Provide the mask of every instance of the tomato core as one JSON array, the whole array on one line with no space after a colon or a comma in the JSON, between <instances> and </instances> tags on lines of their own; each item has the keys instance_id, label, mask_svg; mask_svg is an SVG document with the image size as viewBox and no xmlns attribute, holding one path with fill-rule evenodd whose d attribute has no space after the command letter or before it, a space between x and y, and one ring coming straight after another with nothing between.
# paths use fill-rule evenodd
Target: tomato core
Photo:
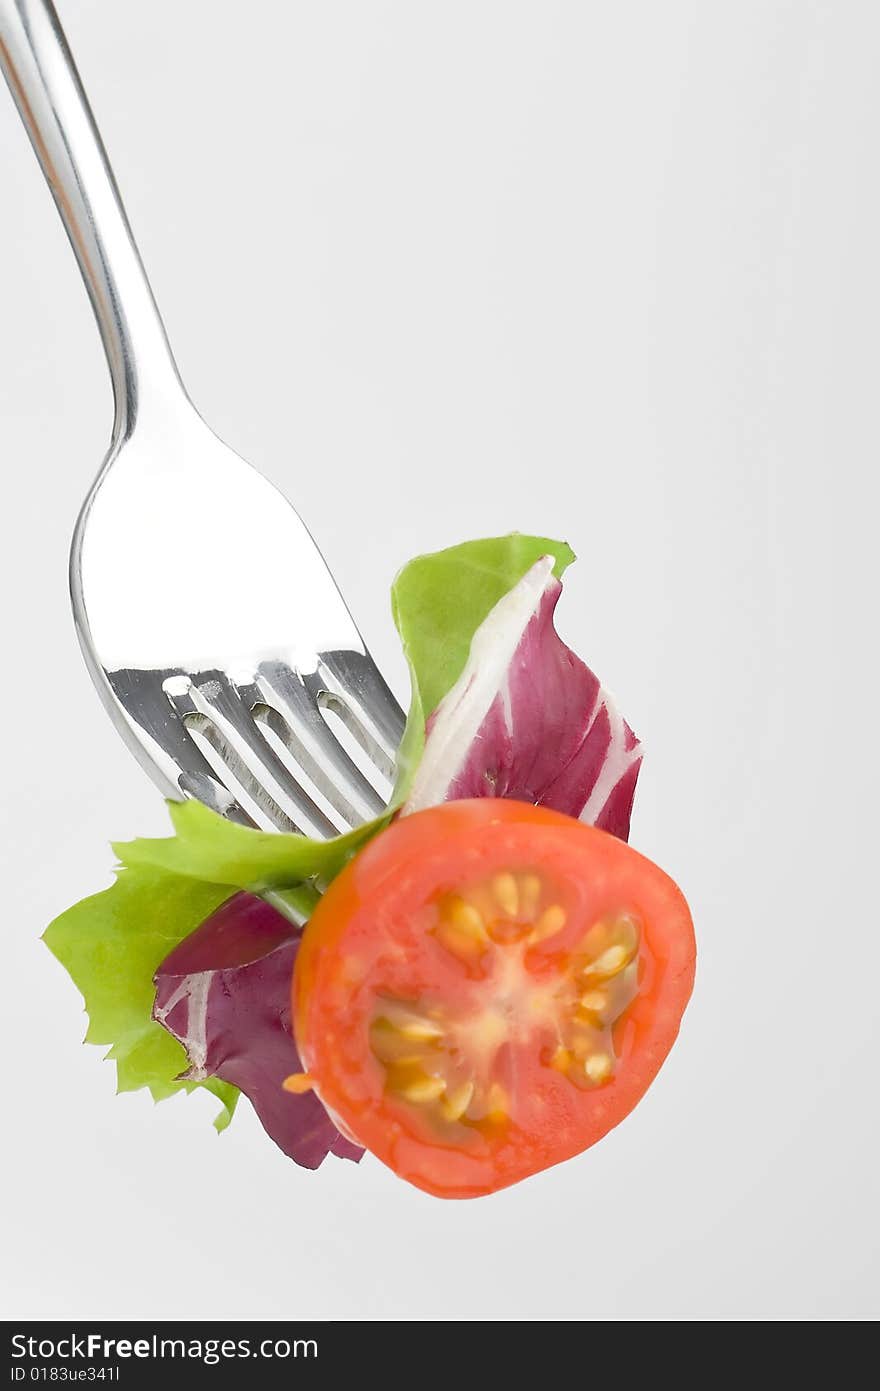
<instances>
[{"instance_id":1,"label":"tomato core","mask_svg":"<svg viewBox=\"0 0 880 1391\"><path fill-rule=\"evenodd\" d=\"M532 1047L542 1065L562 1073L574 1087L592 1089L609 1083L617 1067L612 1027L623 1017L638 988L640 923L626 911L594 922L572 949L559 943L569 919L552 886L539 872L504 870L455 894L440 894L432 900L424 927L474 983L464 1004L428 994L417 1000L390 997L378 998L370 1026L370 1049L384 1071L385 1091L424 1112L447 1141L453 1141L456 1127L495 1128L509 1121L513 1102L510 1092L511 1045Z\"/></svg>"}]
</instances>

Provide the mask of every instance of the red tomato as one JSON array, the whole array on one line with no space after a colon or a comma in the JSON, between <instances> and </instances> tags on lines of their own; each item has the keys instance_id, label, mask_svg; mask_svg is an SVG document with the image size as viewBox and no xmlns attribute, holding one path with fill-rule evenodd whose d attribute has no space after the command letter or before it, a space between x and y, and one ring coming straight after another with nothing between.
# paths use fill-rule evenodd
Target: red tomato
<instances>
[{"instance_id":1,"label":"red tomato","mask_svg":"<svg viewBox=\"0 0 880 1391\"><path fill-rule=\"evenodd\" d=\"M674 1041L694 980L695 947L691 917L681 892L664 872L620 840L559 813L509 800L485 799L450 803L401 819L372 841L330 886L303 935L293 981L297 1045L317 1094L343 1129L409 1182L437 1196L468 1197L493 1191L586 1150L628 1114L653 1080Z\"/></svg>"}]
</instances>

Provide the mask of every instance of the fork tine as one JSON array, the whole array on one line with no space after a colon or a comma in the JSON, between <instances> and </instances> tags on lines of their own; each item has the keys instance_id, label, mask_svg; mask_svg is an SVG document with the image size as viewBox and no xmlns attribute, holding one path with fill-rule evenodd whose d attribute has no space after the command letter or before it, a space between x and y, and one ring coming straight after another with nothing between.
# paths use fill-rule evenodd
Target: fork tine
<instances>
[{"instance_id":1,"label":"fork tine","mask_svg":"<svg viewBox=\"0 0 880 1391\"><path fill-rule=\"evenodd\" d=\"M169 697L183 717L198 720L196 727L230 765L233 774L254 801L278 829L295 829L312 836L325 839L337 835L340 831L300 785L266 740L233 682L220 670L201 671L189 681L188 689Z\"/></svg>"},{"instance_id":2,"label":"fork tine","mask_svg":"<svg viewBox=\"0 0 880 1391\"><path fill-rule=\"evenodd\" d=\"M168 699L163 682L180 680L168 672L122 669L106 673L112 689L126 711L137 711L138 737L130 745L142 762L144 749L141 741L145 735L150 744L153 766L146 769L154 777L156 767L163 769L167 782L167 793L172 797L181 792L203 802L220 815L244 825L253 826L252 819L218 778Z\"/></svg>"},{"instance_id":3,"label":"fork tine","mask_svg":"<svg viewBox=\"0 0 880 1391\"><path fill-rule=\"evenodd\" d=\"M314 696L292 668L279 660L260 663L255 684L256 698L266 702L257 718L265 721L285 743L306 774L327 800L352 827L383 812L387 801L340 745L318 707Z\"/></svg>"},{"instance_id":4,"label":"fork tine","mask_svg":"<svg viewBox=\"0 0 880 1391\"><path fill-rule=\"evenodd\" d=\"M271 795L257 780L249 767L245 764L237 751L222 734L213 720L199 712L193 712L184 716L188 730L203 741L216 756L224 777L240 790L240 796L253 811L251 822L260 829L287 832L299 832L300 828Z\"/></svg>"},{"instance_id":5,"label":"fork tine","mask_svg":"<svg viewBox=\"0 0 880 1391\"><path fill-rule=\"evenodd\" d=\"M397 750L404 730L405 716L369 654L350 652L324 653L315 674L304 679L319 705L331 710L346 724L364 750L388 780L394 782Z\"/></svg>"}]
</instances>

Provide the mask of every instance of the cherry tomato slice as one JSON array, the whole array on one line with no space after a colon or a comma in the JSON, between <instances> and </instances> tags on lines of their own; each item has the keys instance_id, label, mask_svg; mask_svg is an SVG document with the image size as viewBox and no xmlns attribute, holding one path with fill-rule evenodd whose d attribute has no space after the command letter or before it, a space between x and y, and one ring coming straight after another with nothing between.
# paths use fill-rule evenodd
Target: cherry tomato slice
<instances>
[{"instance_id":1,"label":"cherry tomato slice","mask_svg":"<svg viewBox=\"0 0 880 1391\"><path fill-rule=\"evenodd\" d=\"M437 1196L464 1197L489 1193L577 1154L596 1142L631 1111L658 1072L677 1034L693 984L695 948L691 917L682 894L666 874L619 839L552 811L509 800L482 799L449 803L399 820L368 845L330 886L305 931L296 963L293 1000L297 1044L313 1085L340 1127L405 1179Z\"/></svg>"}]
</instances>

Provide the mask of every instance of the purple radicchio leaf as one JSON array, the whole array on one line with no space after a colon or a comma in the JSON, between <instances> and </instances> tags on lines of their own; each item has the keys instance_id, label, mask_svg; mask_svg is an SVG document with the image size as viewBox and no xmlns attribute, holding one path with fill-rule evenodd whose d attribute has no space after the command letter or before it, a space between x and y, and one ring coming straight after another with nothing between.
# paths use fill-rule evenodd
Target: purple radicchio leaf
<instances>
[{"instance_id":1,"label":"purple radicchio leaf","mask_svg":"<svg viewBox=\"0 0 880 1391\"><path fill-rule=\"evenodd\" d=\"M455 799L491 796L517 799L559 810L626 840L642 752L638 740L595 675L559 638L552 621L562 585L553 575L553 556L539 559L512 590L498 602L474 634L464 671L427 721L425 748L402 814Z\"/></svg>"},{"instance_id":2,"label":"purple radicchio leaf","mask_svg":"<svg viewBox=\"0 0 880 1391\"><path fill-rule=\"evenodd\" d=\"M303 1068L292 1036L290 985L301 932L265 901L244 892L235 894L171 952L155 973L156 995L152 1016L184 1045L191 1066L181 1077L197 1081L213 1075L236 1086L249 1098L265 1130L286 1155L305 1168L316 1169L329 1152L357 1161L364 1151L341 1135L314 1092L296 1096L282 1090L283 1079Z\"/></svg>"}]
</instances>

